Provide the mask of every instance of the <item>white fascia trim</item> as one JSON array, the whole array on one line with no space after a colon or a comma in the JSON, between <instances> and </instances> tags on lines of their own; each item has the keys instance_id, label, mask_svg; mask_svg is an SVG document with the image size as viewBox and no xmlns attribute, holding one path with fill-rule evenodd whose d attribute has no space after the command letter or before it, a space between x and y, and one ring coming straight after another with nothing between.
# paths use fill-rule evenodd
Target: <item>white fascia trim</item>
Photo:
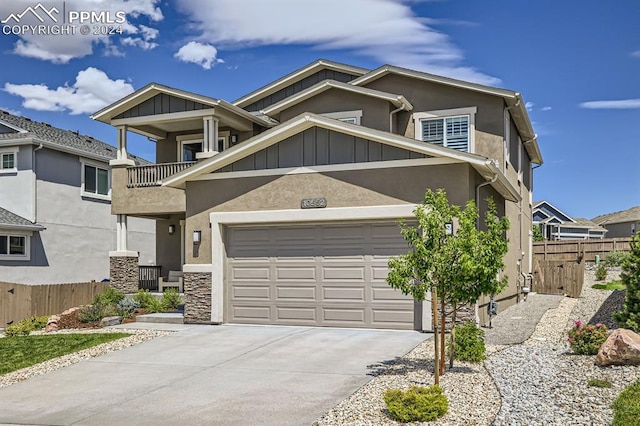
<instances>
[{"instance_id":1,"label":"white fascia trim","mask_svg":"<svg viewBox=\"0 0 640 426\"><path fill-rule=\"evenodd\" d=\"M543 204L545 204L550 208L560 213L567 218L573 223L575 223L575 220L570 216L566 214L562 211L547 201L545 200L536 204L534 208L539 209L539 207ZM553 217L555 217L560 220L560 218L558 218L554 215Z\"/></svg>"},{"instance_id":2,"label":"white fascia trim","mask_svg":"<svg viewBox=\"0 0 640 426\"><path fill-rule=\"evenodd\" d=\"M3 234L3 230L17 231L24 235L32 235L32 232L37 232L42 231L47 229L44 226L36 224L32 225L5 224L4 224L0 224L0 234Z\"/></svg>"},{"instance_id":3,"label":"white fascia trim","mask_svg":"<svg viewBox=\"0 0 640 426\"><path fill-rule=\"evenodd\" d=\"M288 97L260 111L266 115L276 114L294 105L311 98L329 89L334 88L380 99L390 102L396 107L402 107L406 110L411 110L414 106L407 101L404 96L384 92L372 89L365 88L332 80L325 80L298 93Z\"/></svg>"},{"instance_id":4,"label":"white fascia trim","mask_svg":"<svg viewBox=\"0 0 640 426\"><path fill-rule=\"evenodd\" d=\"M422 133L421 125L423 120L441 118L443 119L447 117L469 115L469 153L475 153L475 116L477 112L477 107L473 107L468 107L451 109L420 112L416 112L412 114L414 122L414 134L416 140L421 140L420 137Z\"/></svg>"},{"instance_id":5,"label":"white fascia trim","mask_svg":"<svg viewBox=\"0 0 640 426\"><path fill-rule=\"evenodd\" d=\"M109 251L109 257L134 257L138 258L139 256L139 252L135 251Z\"/></svg>"},{"instance_id":6,"label":"white fascia trim","mask_svg":"<svg viewBox=\"0 0 640 426\"><path fill-rule=\"evenodd\" d=\"M346 71L353 74L365 75L369 70L344 64L341 64L325 60L318 60L283 77L260 88L232 102L232 104L242 108L249 104L255 99L269 95L292 83L315 73L320 69L331 69L335 71Z\"/></svg>"},{"instance_id":7,"label":"white fascia trim","mask_svg":"<svg viewBox=\"0 0 640 426\"><path fill-rule=\"evenodd\" d=\"M10 128L17 131L19 133L23 134L28 132L27 130L20 128L5 121L1 120L0 119L0 124L2 124L2 125Z\"/></svg>"},{"instance_id":8,"label":"white fascia trim","mask_svg":"<svg viewBox=\"0 0 640 426\"><path fill-rule=\"evenodd\" d=\"M352 221L381 220L393 220L412 217L416 204L403 204L401 205L373 206L326 208L320 209L274 210L210 213L212 252L212 262L211 266L212 278L211 311L211 322L221 324L224 320L224 311L225 298L224 264L225 254L223 235L223 226L228 225L261 224L274 224L312 222Z\"/></svg>"},{"instance_id":9,"label":"white fascia trim","mask_svg":"<svg viewBox=\"0 0 640 426\"><path fill-rule=\"evenodd\" d=\"M257 170L213 173L201 175L193 179L195 181L202 181L253 177L264 176L277 176L301 174L323 173L362 170L395 168L440 165L463 163L462 161L448 158L443 158L433 157L431 158L423 158L404 160L395 160L361 163L351 163L331 165L309 166L286 168Z\"/></svg>"}]
</instances>

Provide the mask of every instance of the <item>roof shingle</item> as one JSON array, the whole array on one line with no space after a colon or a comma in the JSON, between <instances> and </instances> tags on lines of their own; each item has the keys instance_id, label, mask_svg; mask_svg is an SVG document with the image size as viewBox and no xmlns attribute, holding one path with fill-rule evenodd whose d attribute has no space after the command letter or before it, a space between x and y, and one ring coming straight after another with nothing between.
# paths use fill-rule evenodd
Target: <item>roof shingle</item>
<instances>
[{"instance_id":1,"label":"roof shingle","mask_svg":"<svg viewBox=\"0 0 640 426\"><path fill-rule=\"evenodd\" d=\"M5 209L0 206L0 227L4 226L2 225L13 227L40 227L27 219L20 216Z\"/></svg>"}]
</instances>

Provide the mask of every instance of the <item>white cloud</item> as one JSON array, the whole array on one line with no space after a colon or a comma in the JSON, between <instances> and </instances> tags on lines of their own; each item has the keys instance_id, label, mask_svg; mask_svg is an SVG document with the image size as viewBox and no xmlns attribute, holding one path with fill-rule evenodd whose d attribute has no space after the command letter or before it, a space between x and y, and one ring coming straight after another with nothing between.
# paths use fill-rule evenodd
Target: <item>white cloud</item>
<instances>
[{"instance_id":1,"label":"white cloud","mask_svg":"<svg viewBox=\"0 0 640 426\"><path fill-rule=\"evenodd\" d=\"M40 35L26 34L20 35L11 52L21 56L34 58L60 64L64 64L75 58L80 58L92 54L95 45L101 45L105 46L105 54L112 55L117 52L109 41L123 35L115 34L110 36L104 35L83 35L76 34ZM135 33L139 31L130 21L143 16L149 20L156 22L163 19L162 11L157 6L161 0L66 0L65 8L67 11L74 10L105 11L114 16L117 11L123 11L127 13L127 23L123 24L123 31L127 33ZM34 2L29 0L0 1L0 20L12 13L19 13L29 6L33 6ZM33 15L29 14L20 20L20 24L41 24ZM63 8L58 7L61 13Z\"/></svg>"},{"instance_id":2,"label":"white cloud","mask_svg":"<svg viewBox=\"0 0 640 426\"><path fill-rule=\"evenodd\" d=\"M535 104L532 102L526 102L525 104L526 110L530 112L533 108Z\"/></svg>"},{"instance_id":3,"label":"white cloud","mask_svg":"<svg viewBox=\"0 0 640 426\"><path fill-rule=\"evenodd\" d=\"M548 111L552 109L552 107L550 106L544 106L546 107L542 107L541 110L542 111Z\"/></svg>"},{"instance_id":4,"label":"white cloud","mask_svg":"<svg viewBox=\"0 0 640 426\"><path fill-rule=\"evenodd\" d=\"M411 10L411 4L390 0L350 0L347 8L343 0L307 1L302 8L299 0L243 0L219 0L205 8L200 0L177 0L178 7L190 17L194 28L200 33L199 39L220 47L236 47L290 44L307 45L324 50L349 50L382 62L475 82L486 84L496 84L501 81L464 64L463 54L447 35L430 27L428 20L418 16Z\"/></svg>"},{"instance_id":5,"label":"white cloud","mask_svg":"<svg viewBox=\"0 0 640 426\"><path fill-rule=\"evenodd\" d=\"M634 57L640 58L640 50L636 50L636 51L631 52L631 56Z\"/></svg>"},{"instance_id":6,"label":"white cloud","mask_svg":"<svg viewBox=\"0 0 640 426\"><path fill-rule=\"evenodd\" d=\"M636 109L640 108L640 98L638 99L614 100L582 102L579 107L590 109Z\"/></svg>"},{"instance_id":7,"label":"white cloud","mask_svg":"<svg viewBox=\"0 0 640 426\"><path fill-rule=\"evenodd\" d=\"M209 44L204 44L197 42L191 41L179 49L174 55L174 57L184 62L188 62L197 64L208 70L212 68L215 64L225 62L221 59L217 58L217 49L213 46Z\"/></svg>"},{"instance_id":8,"label":"white cloud","mask_svg":"<svg viewBox=\"0 0 640 426\"><path fill-rule=\"evenodd\" d=\"M13 109L0 106L0 110L1 110L15 116L22 116L21 111L15 110Z\"/></svg>"},{"instance_id":9,"label":"white cloud","mask_svg":"<svg viewBox=\"0 0 640 426\"><path fill-rule=\"evenodd\" d=\"M51 89L43 84L19 84L5 83L4 90L9 93L23 98L22 106L26 108L43 111L62 111L69 110L71 114L85 114L92 113L117 100L133 92L133 86L121 79L112 80L101 70L90 67L77 74L75 83L71 86L66 85Z\"/></svg>"},{"instance_id":10,"label":"white cloud","mask_svg":"<svg viewBox=\"0 0 640 426\"><path fill-rule=\"evenodd\" d=\"M136 38L132 37L127 37L122 39L121 42L122 44L132 46L136 46L144 50L149 50L153 49L159 45L154 40L159 36L159 30L143 25L139 25L138 29L141 36Z\"/></svg>"}]
</instances>

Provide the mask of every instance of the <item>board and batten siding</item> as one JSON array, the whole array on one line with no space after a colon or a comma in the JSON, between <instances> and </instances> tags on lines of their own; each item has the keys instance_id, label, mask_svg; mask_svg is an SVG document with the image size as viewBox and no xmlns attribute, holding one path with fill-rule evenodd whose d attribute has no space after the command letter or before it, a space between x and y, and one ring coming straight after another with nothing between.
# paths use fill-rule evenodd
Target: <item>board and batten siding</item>
<instances>
[{"instance_id":1,"label":"board and batten siding","mask_svg":"<svg viewBox=\"0 0 640 426\"><path fill-rule=\"evenodd\" d=\"M151 98L114 117L114 119L118 119L153 115L198 110L206 109L212 107L203 104L179 97L163 94L158 94Z\"/></svg>"}]
</instances>

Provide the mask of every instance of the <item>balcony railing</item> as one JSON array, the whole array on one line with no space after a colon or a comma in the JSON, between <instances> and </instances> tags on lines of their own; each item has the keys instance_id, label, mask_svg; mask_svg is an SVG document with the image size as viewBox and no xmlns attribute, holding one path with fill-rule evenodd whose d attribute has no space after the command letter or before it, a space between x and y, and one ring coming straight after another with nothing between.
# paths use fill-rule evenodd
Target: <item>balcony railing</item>
<instances>
[{"instance_id":1,"label":"balcony railing","mask_svg":"<svg viewBox=\"0 0 640 426\"><path fill-rule=\"evenodd\" d=\"M190 167L196 163L194 162L178 162L174 163L167 163L129 167L127 169L127 187L130 188L153 187L160 186L162 180L172 175L182 171Z\"/></svg>"}]
</instances>

